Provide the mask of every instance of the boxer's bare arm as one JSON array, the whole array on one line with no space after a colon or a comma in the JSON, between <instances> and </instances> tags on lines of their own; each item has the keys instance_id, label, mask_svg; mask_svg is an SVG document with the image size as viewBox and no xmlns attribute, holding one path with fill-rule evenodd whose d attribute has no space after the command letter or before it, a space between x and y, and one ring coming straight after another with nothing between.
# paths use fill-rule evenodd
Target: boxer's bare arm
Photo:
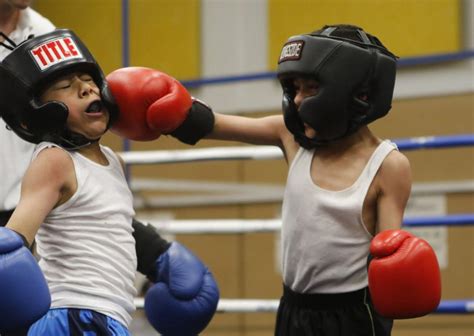
<instances>
[{"instance_id":1,"label":"boxer's bare arm","mask_svg":"<svg viewBox=\"0 0 474 336\"><path fill-rule=\"evenodd\" d=\"M282 115L277 115L259 118L253 118L231 115L227 115L215 113L215 124L212 132L205 137L208 139L214 139L236 141L258 145L272 145L280 147L284 152L288 161L291 161L298 148L297 144L293 139L293 135L287 130Z\"/></svg>"},{"instance_id":2,"label":"boxer's bare arm","mask_svg":"<svg viewBox=\"0 0 474 336\"><path fill-rule=\"evenodd\" d=\"M74 192L76 181L73 163L70 157L64 150L57 148L48 148L39 153L36 159L32 161L22 181L21 195L19 203L6 226L23 235L31 245L40 226L50 211L56 206L65 202Z\"/></svg>"},{"instance_id":3,"label":"boxer's bare arm","mask_svg":"<svg viewBox=\"0 0 474 336\"><path fill-rule=\"evenodd\" d=\"M377 218L376 233L390 229L400 229L402 223L404 212L411 190L412 179L411 174L411 170L409 162L405 155L397 151L392 151L387 157L380 168L377 178L377 183L379 187L379 195L377 201Z\"/></svg>"}]
</instances>

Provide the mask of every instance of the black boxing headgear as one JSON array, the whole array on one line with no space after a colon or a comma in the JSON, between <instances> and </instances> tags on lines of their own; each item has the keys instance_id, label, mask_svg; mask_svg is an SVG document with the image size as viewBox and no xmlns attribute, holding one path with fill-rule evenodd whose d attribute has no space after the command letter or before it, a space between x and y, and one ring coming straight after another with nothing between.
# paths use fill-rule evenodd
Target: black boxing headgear
<instances>
[{"instance_id":1,"label":"black boxing headgear","mask_svg":"<svg viewBox=\"0 0 474 336\"><path fill-rule=\"evenodd\" d=\"M84 135L70 131L66 124L69 112L67 107L63 102L54 101L43 103L39 101L39 95L44 88L54 80L63 75L77 71L89 74L99 88L102 102L109 112L109 127L118 116L118 108L108 88L103 72L87 48L73 31L65 29L58 29L52 32L39 36L31 38L16 46L8 56L0 63L0 106L1 116L9 127L18 135L25 140L34 143L38 143L42 141L50 141L69 149L77 149L98 140L96 139L88 139Z\"/></svg>"},{"instance_id":2,"label":"black boxing headgear","mask_svg":"<svg viewBox=\"0 0 474 336\"><path fill-rule=\"evenodd\" d=\"M355 26L339 25L335 26L326 26L321 30L308 34L291 37L284 45L279 60L277 74L283 89L283 108L285 124L300 145L306 148L313 148L347 136L357 131L360 127L386 115L391 107L396 71L396 56L386 49L378 39ZM315 95L304 98L298 108L294 102L296 92L293 80L298 77L312 79L318 81L318 89ZM304 122L316 131L315 138L308 138L304 132Z\"/></svg>"}]
</instances>

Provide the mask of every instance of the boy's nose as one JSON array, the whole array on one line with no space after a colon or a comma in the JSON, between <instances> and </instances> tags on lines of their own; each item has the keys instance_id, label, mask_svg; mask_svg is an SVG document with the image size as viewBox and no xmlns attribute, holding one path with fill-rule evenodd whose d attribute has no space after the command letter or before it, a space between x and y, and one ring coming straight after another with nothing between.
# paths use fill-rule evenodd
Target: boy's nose
<instances>
[{"instance_id":1,"label":"boy's nose","mask_svg":"<svg viewBox=\"0 0 474 336\"><path fill-rule=\"evenodd\" d=\"M299 107L302 101L306 96L305 95L301 93L298 93L295 95L294 102L297 107Z\"/></svg>"},{"instance_id":2,"label":"boy's nose","mask_svg":"<svg viewBox=\"0 0 474 336\"><path fill-rule=\"evenodd\" d=\"M91 94L95 91L94 90L93 86L88 83L84 82L82 83L81 84L81 91L80 89L81 96L86 96Z\"/></svg>"}]
</instances>

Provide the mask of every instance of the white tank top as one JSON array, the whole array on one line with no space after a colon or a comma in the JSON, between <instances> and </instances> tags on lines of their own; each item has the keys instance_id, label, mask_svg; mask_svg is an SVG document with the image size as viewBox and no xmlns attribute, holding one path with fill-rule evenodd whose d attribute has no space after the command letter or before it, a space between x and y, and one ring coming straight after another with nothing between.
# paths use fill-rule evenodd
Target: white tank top
<instances>
[{"instance_id":1,"label":"white tank top","mask_svg":"<svg viewBox=\"0 0 474 336\"><path fill-rule=\"evenodd\" d=\"M312 180L310 170L314 150L299 149L289 170L282 208L282 254L284 284L299 293L342 293L358 290L368 285L366 266L369 247L372 236L367 230L363 222L362 215L363 203L370 185L384 159L396 146L388 141L383 141L375 150L358 179L349 187L340 191L331 191L318 187Z\"/></svg>"},{"instance_id":2,"label":"white tank top","mask_svg":"<svg viewBox=\"0 0 474 336\"><path fill-rule=\"evenodd\" d=\"M77 191L68 201L54 209L46 218L36 235L37 249L40 259L39 264L46 277L52 297L52 308L75 308L90 309L112 317L128 327L131 320L131 314L135 309L133 299L137 292L134 286L135 272L137 263L131 218L135 215L132 204L133 198L127 183L118 157L108 147L100 146L109 163L107 167L96 163L73 151L67 151L73 160L77 182ZM45 142L38 145L34 153L33 160L42 149L58 145Z\"/></svg>"}]
</instances>

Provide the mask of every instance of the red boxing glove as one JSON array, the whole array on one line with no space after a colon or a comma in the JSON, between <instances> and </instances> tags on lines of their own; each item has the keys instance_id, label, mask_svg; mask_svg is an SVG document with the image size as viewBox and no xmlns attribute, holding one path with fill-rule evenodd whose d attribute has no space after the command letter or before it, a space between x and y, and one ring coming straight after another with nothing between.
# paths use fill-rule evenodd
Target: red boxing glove
<instances>
[{"instance_id":1,"label":"red boxing glove","mask_svg":"<svg viewBox=\"0 0 474 336\"><path fill-rule=\"evenodd\" d=\"M162 134L168 134L174 131L186 119L192 104L192 98L182 84L167 74L153 69L141 67L128 67L115 70L106 77L107 82L120 110L118 120L112 125L111 130L118 135L132 140L147 141L156 139Z\"/></svg>"},{"instance_id":2,"label":"red boxing glove","mask_svg":"<svg viewBox=\"0 0 474 336\"><path fill-rule=\"evenodd\" d=\"M368 273L370 292L375 309L380 315L390 318L396 319L413 318L423 316L433 311L438 307L441 297L441 279L439 265L435 254L431 246L425 240L421 239L406 231L400 230L386 230L375 236L370 245L370 252L374 258L370 263Z\"/></svg>"}]
</instances>

